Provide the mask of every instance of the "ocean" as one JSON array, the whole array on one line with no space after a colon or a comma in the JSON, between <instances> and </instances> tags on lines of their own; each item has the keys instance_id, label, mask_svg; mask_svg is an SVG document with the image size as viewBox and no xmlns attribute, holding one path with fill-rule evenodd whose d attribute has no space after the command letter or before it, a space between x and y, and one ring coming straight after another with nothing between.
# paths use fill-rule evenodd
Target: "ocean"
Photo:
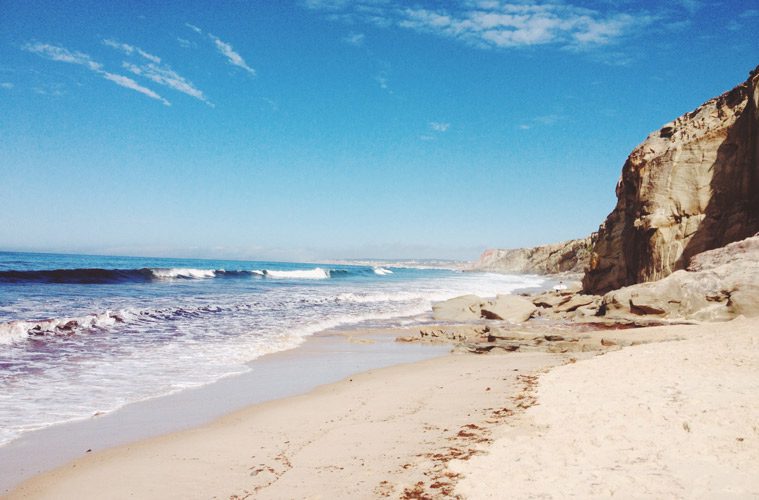
<instances>
[{"instance_id":1,"label":"ocean","mask_svg":"<svg viewBox=\"0 0 759 500\"><path fill-rule=\"evenodd\" d=\"M115 410L130 403L204 385L249 370L250 362L263 355L296 347L310 335L331 328L401 326L429 320L431 303L468 293L489 296L542 285L541 277L462 272L451 269L348 265L43 254L0 252L0 446L30 431Z\"/></svg>"}]
</instances>

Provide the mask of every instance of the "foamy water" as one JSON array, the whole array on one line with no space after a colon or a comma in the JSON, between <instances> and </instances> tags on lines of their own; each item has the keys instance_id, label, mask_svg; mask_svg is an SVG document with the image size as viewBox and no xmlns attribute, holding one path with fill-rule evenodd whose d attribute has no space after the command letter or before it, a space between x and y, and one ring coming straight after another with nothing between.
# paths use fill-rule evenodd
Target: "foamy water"
<instances>
[{"instance_id":1,"label":"foamy water","mask_svg":"<svg viewBox=\"0 0 759 500\"><path fill-rule=\"evenodd\" d=\"M391 326L415 321L428 312L433 302L468 293L489 296L541 284L540 277L380 267L302 265L283 263L187 261L0 253L0 422L0 445L30 430L114 410L129 403L202 385L249 370L249 362L265 354L295 347L311 334L330 328L366 324Z\"/></svg>"}]
</instances>

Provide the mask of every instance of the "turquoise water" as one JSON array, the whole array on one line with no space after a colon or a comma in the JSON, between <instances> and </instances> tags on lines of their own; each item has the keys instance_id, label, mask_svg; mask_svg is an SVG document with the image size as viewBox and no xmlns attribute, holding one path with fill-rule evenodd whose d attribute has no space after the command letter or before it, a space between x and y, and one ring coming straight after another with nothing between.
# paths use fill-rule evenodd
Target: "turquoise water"
<instances>
[{"instance_id":1,"label":"turquoise water","mask_svg":"<svg viewBox=\"0 0 759 500\"><path fill-rule=\"evenodd\" d=\"M202 385L249 370L248 363L261 355L295 347L311 334L330 328L346 326L395 326L423 320L433 302L468 293L490 296L540 284L541 277L458 272L453 270L294 263L37 254L0 252L0 423L0 445L27 431L116 409L128 403Z\"/></svg>"}]
</instances>

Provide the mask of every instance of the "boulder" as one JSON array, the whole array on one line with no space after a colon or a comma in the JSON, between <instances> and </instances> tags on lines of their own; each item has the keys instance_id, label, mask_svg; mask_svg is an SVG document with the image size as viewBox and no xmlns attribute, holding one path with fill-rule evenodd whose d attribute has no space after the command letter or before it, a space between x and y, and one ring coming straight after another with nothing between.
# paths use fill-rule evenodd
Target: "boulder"
<instances>
[{"instance_id":1,"label":"boulder","mask_svg":"<svg viewBox=\"0 0 759 500\"><path fill-rule=\"evenodd\" d=\"M438 321L455 322L469 322L483 319L508 321L514 323L520 323L528 320L536 310L536 306L529 300L523 297L512 295L499 295L493 300L487 300L475 295L466 295L444 301L433 305L433 318Z\"/></svg>"},{"instance_id":2,"label":"boulder","mask_svg":"<svg viewBox=\"0 0 759 500\"><path fill-rule=\"evenodd\" d=\"M482 317L489 319L503 320L515 323L521 323L528 320L533 314L537 308L530 300L519 296L509 295L498 295L495 300L486 303L482 305L481 312Z\"/></svg>"},{"instance_id":3,"label":"boulder","mask_svg":"<svg viewBox=\"0 0 759 500\"><path fill-rule=\"evenodd\" d=\"M565 312L573 312L581 307L590 305L600 301L600 297L593 295L576 294L571 296L569 300L559 305L554 310L559 313Z\"/></svg>"},{"instance_id":4,"label":"boulder","mask_svg":"<svg viewBox=\"0 0 759 500\"><path fill-rule=\"evenodd\" d=\"M433 312L433 318L438 321L461 322L466 322L481 319L481 307L485 302L483 299L475 295L465 295L434 304L432 308Z\"/></svg>"}]
</instances>

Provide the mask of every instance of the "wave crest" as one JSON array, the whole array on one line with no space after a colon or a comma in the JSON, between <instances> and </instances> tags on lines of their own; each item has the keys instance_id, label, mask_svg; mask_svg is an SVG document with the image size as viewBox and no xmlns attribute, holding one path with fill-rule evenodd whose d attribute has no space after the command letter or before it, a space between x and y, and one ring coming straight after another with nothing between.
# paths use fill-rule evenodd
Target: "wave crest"
<instances>
[{"instance_id":1,"label":"wave crest","mask_svg":"<svg viewBox=\"0 0 759 500\"><path fill-rule=\"evenodd\" d=\"M330 271L318 267L313 269L307 270L263 270L263 275L269 278L278 279L329 279L331 276Z\"/></svg>"}]
</instances>

